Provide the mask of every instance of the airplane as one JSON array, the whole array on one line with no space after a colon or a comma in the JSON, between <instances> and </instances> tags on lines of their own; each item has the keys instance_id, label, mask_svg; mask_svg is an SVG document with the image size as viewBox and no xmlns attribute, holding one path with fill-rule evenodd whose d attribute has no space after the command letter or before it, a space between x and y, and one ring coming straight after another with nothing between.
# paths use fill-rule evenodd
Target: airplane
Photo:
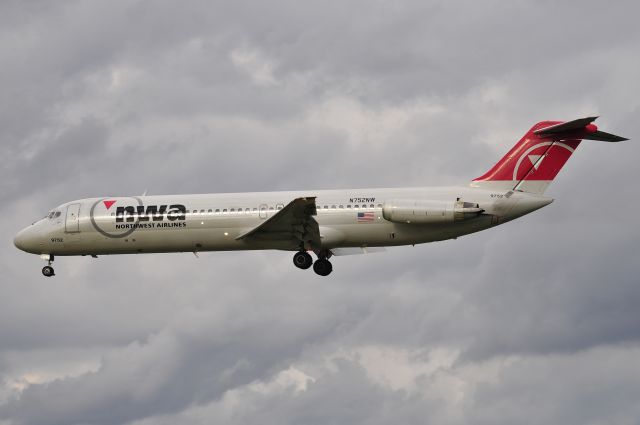
<instances>
[{"instance_id":1,"label":"airplane","mask_svg":"<svg viewBox=\"0 0 640 425\"><path fill-rule=\"evenodd\" d=\"M38 255L48 264L41 270L44 276L51 277L55 274L51 264L59 256L189 252L245 250L277 250L294 251L293 264L300 269L313 268L316 274L327 277L332 271L331 257L380 250L387 246L411 245L451 239L497 226L537 210L551 203L554 199L544 196L544 192L583 139L618 143L628 139L598 130L594 123L596 116L568 121L544 121L536 123L505 156L483 175L462 186L294 191L153 196L112 196L75 200L52 209L47 216L20 231L15 237L14 245L21 250ZM315 262L310 252L317 256Z\"/></svg>"}]
</instances>

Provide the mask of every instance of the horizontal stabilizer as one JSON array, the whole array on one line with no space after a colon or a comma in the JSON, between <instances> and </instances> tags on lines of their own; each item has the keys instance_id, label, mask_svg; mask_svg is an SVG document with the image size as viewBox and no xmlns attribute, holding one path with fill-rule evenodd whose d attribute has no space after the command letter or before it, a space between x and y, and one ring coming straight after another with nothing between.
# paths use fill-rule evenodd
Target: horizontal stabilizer
<instances>
[{"instance_id":1,"label":"horizontal stabilizer","mask_svg":"<svg viewBox=\"0 0 640 425\"><path fill-rule=\"evenodd\" d=\"M593 133L591 133L583 137L583 139L590 140L595 140L609 142L617 142L629 140L626 138L609 133L601 131L596 131Z\"/></svg>"},{"instance_id":2,"label":"horizontal stabilizer","mask_svg":"<svg viewBox=\"0 0 640 425\"><path fill-rule=\"evenodd\" d=\"M540 129L534 131L534 133L542 136L556 134L570 131L581 130L585 128L589 124L596 120L599 117L587 117L566 122L554 125Z\"/></svg>"},{"instance_id":3,"label":"horizontal stabilizer","mask_svg":"<svg viewBox=\"0 0 640 425\"><path fill-rule=\"evenodd\" d=\"M587 117L545 127L534 131L535 134L541 137L547 136L551 138L585 140L594 140L610 142L617 142L629 140L623 137L604 132L598 130L596 125L591 123L599 117Z\"/></svg>"}]
</instances>

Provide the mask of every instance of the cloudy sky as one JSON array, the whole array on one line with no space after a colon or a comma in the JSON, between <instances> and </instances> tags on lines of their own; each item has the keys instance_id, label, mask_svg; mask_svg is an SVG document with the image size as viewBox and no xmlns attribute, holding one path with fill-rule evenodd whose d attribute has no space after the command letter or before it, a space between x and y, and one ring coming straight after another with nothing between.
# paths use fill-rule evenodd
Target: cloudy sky
<instances>
[{"instance_id":1,"label":"cloudy sky","mask_svg":"<svg viewBox=\"0 0 640 425\"><path fill-rule=\"evenodd\" d=\"M0 268L0 425L111 424L447 424L637 424L640 413L640 228L636 217L640 204L637 182L640 130L640 33L637 1L273 1L269 2L31 1L0 1L0 194ZM600 128L633 139L626 143L584 142L547 193L557 201L541 211L498 228L443 243L389 249L386 253L336 258L329 279L295 269L287 252L175 254L56 259L56 278L41 277L42 260L14 248L13 234L61 202L95 196L332 188L463 184L487 170L533 123L545 119L565 120L598 114Z\"/></svg>"}]
</instances>

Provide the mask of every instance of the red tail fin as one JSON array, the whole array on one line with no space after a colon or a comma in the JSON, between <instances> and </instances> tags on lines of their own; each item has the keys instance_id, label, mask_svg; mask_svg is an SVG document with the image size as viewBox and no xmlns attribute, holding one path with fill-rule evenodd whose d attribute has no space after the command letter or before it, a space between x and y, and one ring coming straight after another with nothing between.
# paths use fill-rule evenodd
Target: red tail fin
<instances>
[{"instance_id":1,"label":"red tail fin","mask_svg":"<svg viewBox=\"0 0 640 425\"><path fill-rule=\"evenodd\" d=\"M472 181L472 186L479 187L494 188L498 190L519 190L541 194L555 177L579 144L581 140L556 141L548 136L541 136L533 133L537 130L559 124L557 121L544 121L534 125L514 147L496 164L486 173Z\"/></svg>"},{"instance_id":2,"label":"red tail fin","mask_svg":"<svg viewBox=\"0 0 640 425\"><path fill-rule=\"evenodd\" d=\"M503 190L516 190L538 194L542 194L553 180L583 139L599 140L614 142L625 140L625 138L602 132L592 123L597 117L588 117L567 122L549 121L540 122L533 126L515 146L495 165L488 172L472 181L470 186Z\"/></svg>"}]
</instances>

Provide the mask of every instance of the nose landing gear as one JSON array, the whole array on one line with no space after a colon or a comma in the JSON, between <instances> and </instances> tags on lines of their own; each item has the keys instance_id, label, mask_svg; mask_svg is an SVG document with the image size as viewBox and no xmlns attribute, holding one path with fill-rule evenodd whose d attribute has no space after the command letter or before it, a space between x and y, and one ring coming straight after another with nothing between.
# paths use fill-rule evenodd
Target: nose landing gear
<instances>
[{"instance_id":1,"label":"nose landing gear","mask_svg":"<svg viewBox=\"0 0 640 425\"><path fill-rule=\"evenodd\" d=\"M49 254L44 254L40 257L46 261L47 261L47 266L43 267L42 272L42 274L46 277L50 277L55 276L55 273L53 267L51 267L51 263L53 262L54 258L54 256Z\"/></svg>"}]
</instances>

